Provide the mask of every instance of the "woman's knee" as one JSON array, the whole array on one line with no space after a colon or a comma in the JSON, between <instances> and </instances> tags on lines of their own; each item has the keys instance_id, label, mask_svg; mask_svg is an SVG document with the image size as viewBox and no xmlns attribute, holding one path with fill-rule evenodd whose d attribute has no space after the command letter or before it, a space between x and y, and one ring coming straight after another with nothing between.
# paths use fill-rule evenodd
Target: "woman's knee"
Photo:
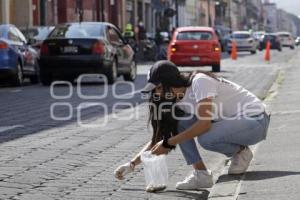
<instances>
[{"instance_id":1,"label":"woman's knee","mask_svg":"<svg viewBox=\"0 0 300 200\"><path fill-rule=\"evenodd\" d=\"M210 139L206 137L199 137L197 138L199 145L200 143L200 146L207 150L213 150L215 145L215 142Z\"/></svg>"}]
</instances>

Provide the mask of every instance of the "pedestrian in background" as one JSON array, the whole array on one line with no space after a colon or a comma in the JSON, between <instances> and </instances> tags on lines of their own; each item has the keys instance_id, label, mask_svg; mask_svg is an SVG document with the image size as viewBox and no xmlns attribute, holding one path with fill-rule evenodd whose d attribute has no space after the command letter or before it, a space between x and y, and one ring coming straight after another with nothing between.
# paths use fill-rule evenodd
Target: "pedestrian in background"
<instances>
[{"instance_id":1,"label":"pedestrian in background","mask_svg":"<svg viewBox=\"0 0 300 200\"><path fill-rule=\"evenodd\" d=\"M115 172L116 178L121 179L127 174L133 171L136 165L140 164L140 157L141 153L147 150L151 150L155 155L168 154L178 144L188 165L192 165L194 171L182 181L176 184L176 189L191 190L196 190L202 188L210 188L213 184L213 177L211 171L207 169L198 151L194 138L204 149L221 153L231 158L231 164L227 174L242 174L246 171L254 155L248 145L253 145L265 139L269 123L269 116L265 111L265 105L252 93L235 83L206 72L196 73L186 76L180 73L177 67L172 63L168 61L159 61L152 66L149 72L148 82L143 91L150 92L149 108L150 114L150 119L153 130L152 140L129 162L117 168Z\"/></svg>"},{"instance_id":2,"label":"pedestrian in background","mask_svg":"<svg viewBox=\"0 0 300 200\"><path fill-rule=\"evenodd\" d=\"M125 32L124 30L123 35L124 39L126 39L128 43L136 53L137 48L137 44L136 39L135 32L134 32L132 24L128 23L127 25L126 23Z\"/></svg>"},{"instance_id":3,"label":"pedestrian in background","mask_svg":"<svg viewBox=\"0 0 300 200\"><path fill-rule=\"evenodd\" d=\"M141 21L139 21L137 26L135 28L135 33L137 44L137 56L138 60L143 61L144 59L144 55L145 41L147 36L146 35L146 29L143 22Z\"/></svg>"}]
</instances>

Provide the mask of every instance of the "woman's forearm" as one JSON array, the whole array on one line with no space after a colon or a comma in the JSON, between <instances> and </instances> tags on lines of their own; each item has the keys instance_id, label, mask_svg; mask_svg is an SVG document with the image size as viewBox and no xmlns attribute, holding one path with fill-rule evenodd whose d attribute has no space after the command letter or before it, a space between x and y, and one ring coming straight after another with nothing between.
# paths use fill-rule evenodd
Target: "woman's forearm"
<instances>
[{"instance_id":1,"label":"woman's forearm","mask_svg":"<svg viewBox=\"0 0 300 200\"><path fill-rule=\"evenodd\" d=\"M174 145L176 145L188 140L192 139L205 133L209 130L211 126L211 122L207 120L208 121L199 121L193 125L188 129L182 132L177 135L172 137L168 140L168 144L176 146Z\"/></svg>"},{"instance_id":2,"label":"woman's forearm","mask_svg":"<svg viewBox=\"0 0 300 200\"><path fill-rule=\"evenodd\" d=\"M141 161L140 157L142 153L146 151L151 149L152 147L151 143L152 143L151 141L147 143L139 153L135 156L134 157L134 158L130 161L134 163L134 165L138 165L142 162Z\"/></svg>"}]
</instances>

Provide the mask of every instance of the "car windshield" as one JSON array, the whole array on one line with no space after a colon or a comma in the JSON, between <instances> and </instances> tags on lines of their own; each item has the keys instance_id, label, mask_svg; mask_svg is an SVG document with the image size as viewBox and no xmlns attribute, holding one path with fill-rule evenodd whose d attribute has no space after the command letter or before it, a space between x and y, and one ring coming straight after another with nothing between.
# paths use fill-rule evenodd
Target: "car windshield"
<instances>
[{"instance_id":1,"label":"car windshield","mask_svg":"<svg viewBox=\"0 0 300 200\"><path fill-rule=\"evenodd\" d=\"M45 40L49 34L53 29L54 28L48 27L40 27L38 28L32 28L26 29L22 31L24 35L28 38L32 38L36 40Z\"/></svg>"},{"instance_id":2,"label":"car windshield","mask_svg":"<svg viewBox=\"0 0 300 200\"><path fill-rule=\"evenodd\" d=\"M180 40L211 40L212 38L212 34L211 32L195 31L187 31L185 32L180 32L177 34L177 38L175 39Z\"/></svg>"},{"instance_id":3,"label":"car windshield","mask_svg":"<svg viewBox=\"0 0 300 200\"><path fill-rule=\"evenodd\" d=\"M104 36L104 26L100 25L90 24L70 24L72 25L67 25L56 27L51 33L49 37L50 38L80 38L97 37Z\"/></svg>"},{"instance_id":4,"label":"car windshield","mask_svg":"<svg viewBox=\"0 0 300 200\"><path fill-rule=\"evenodd\" d=\"M291 36L288 34L280 34L280 37L285 38L289 38Z\"/></svg>"},{"instance_id":5,"label":"car windshield","mask_svg":"<svg viewBox=\"0 0 300 200\"><path fill-rule=\"evenodd\" d=\"M3 37L4 33L4 27L2 26L0 26L0 37Z\"/></svg>"},{"instance_id":6,"label":"car windshield","mask_svg":"<svg viewBox=\"0 0 300 200\"><path fill-rule=\"evenodd\" d=\"M277 37L274 35L265 35L264 38L264 40L273 40Z\"/></svg>"},{"instance_id":7,"label":"car windshield","mask_svg":"<svg viewBox=\"0 0 300 200\"><path fill-rule=\"evenodd\" d=\"M250 34L240 33L235 33L234 35L233 33L233 38L238 39L246 39L250 38Z\"/></svg>"}]
</instances>

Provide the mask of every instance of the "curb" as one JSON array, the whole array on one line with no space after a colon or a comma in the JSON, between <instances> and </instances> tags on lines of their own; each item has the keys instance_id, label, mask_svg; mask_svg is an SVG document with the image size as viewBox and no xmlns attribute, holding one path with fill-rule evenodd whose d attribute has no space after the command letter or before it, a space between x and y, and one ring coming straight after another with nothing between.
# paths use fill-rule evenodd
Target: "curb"
<instances>
[{"instance_id":1,"label":"curb","mask_svg":"<svg viewBox=\"0 0 300 200\"><path fill-rule=\"evenodd\" d=\"M228 175L227 173L229 166L230 162L227 162L223 168L222 172L214 186L212 188L210 193L208 197L208 200L237 200L240 193L241 195L240 190L242 183L245 178L245 174L237 175ZM270 105L273 99L276 97L278 89L283 81L284 79L284 74L283 70L279 70L273 79L270 80L274 83L270 83L270 87L264 98L264 103L268 104L267 105L267 111L271 110ZM256 144L251 147L255 158L255 153L258 148L260 143Z\"/></svg>"}]
</instances>

